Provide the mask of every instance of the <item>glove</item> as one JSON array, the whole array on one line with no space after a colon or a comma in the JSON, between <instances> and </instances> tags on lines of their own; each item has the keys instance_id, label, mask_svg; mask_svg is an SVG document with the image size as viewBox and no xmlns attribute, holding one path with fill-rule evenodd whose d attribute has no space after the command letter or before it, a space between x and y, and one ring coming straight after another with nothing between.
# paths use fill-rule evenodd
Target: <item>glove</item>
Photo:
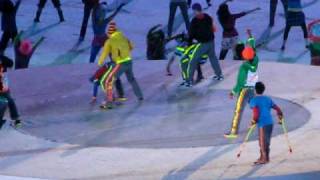
<instances>
[{"instance_id":1,"label":"glove","mask_svg":"<svg viewBox=\"0 0 320 180\"><path fill-rule=\"evenodd\" d=\"M278 123L281 125L283 122L282 123L283 119L283 114L281 113L278 114L278 120L279 118Z\"/></svg>"},{"instance_id":2,"label":"glove","mask_svg":"<svg viewBox=\"0 0 320 180\"><path fill-rule=\"evenodd\" d=\"M251 121L251 126L252 126L257 124L257 120L256 122L253 118Z\"/></svg>"},{"instance_id":3,"label":"glove","mask_svg":"<svg viewBox=\"0 0 320 180\"><path fill-rule=\"evenodd\" d=\"M283 121L283 120L284 119L279 117L278 124L281 125L282 125Z\"/></svg>"}]
</instances>

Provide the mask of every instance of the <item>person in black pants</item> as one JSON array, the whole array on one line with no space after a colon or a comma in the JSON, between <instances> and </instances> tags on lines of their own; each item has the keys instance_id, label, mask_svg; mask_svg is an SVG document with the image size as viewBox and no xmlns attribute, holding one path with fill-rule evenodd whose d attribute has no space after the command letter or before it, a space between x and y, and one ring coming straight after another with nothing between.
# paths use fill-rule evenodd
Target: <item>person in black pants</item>
<instances>
[{"instance_id":1,"label":"person in black pants","mask_svg":"<svg viewBox=\"0 0 320 180\"><path fill-rule=\"evenodd\" d=\"M214 33L216 29L213 21L212 17L202 11L202 6L198 3L194 3L192 8L196 16L192 19L189 34L189 45L194 44L194 40L196 40L196 46L188 66L188 75L187 80L186 87L191 87L193 83L193 77L195 69L197 68L201 60L203 55L208 55L211 66L215 73L214 80L221 81L224 79L221 68L215 53L215 47L214 40L215 38Z\"/></svg>"},{"instance_id":2,"label":"person in black pants","mask_svg":"<svg viewBox=\"0 0 320 180\"><path fill-rule=\"evenodd\" d=\"M21 2L21 0L18 0L15 4L13 3L9 0L3 0L5 1L1 1L1 5L0 9L2 13L2 15L1 24L3 33L2 36L0 43L0 54L3 54L11 38L12 42L13 41L18 32L17 28L16 19L16 14Z\"/></svg>"},{"instance_id":3,"label":"person in black pants","mask_svg":"<svg viewBox=\"0 0 320 180\"><path fill-rule=\"evenodd\" d=\"M179 7L183 16L185 23L187 32L189 30L190 22L188 12L188 4L186 0L171 0L170 3L170 11L168 23L168 33L167 31L168 37L171 37L172 33L172 32L174 21L175 16L177 8Z\"/></svg>"},{"instance_id":4,"label":"person in black pants","mask_svg":"<svg viewBox=\"0 0 320 180\"><path fill-rule=\"evenodd\" d=\"M283 43L281 49L283 51L285 50L286 46L286 44L291 27L297 26L301 27L305 41L305 47L309 49L308 33L305 19L305 15L303 11L303 6L302 8L301 0L287 0L288 2L288 7L286 17L286 24L283 39Z\"/></svg>"},{"instance_id":5,"label":"person in black pants","mask_svg":"<svg viewBox=\"0 0 320 180\"><path fill-rule=\"evenodd\" d=\"M13 127L17 128L21 126L21 122L17 107L14 100L11 96L6 75L7 68L12 68L13 66L13 61L9 58L5 56L1 55L0 56L0 98L3 102L7 102L7 104L9 108L10 116L13 121L12 124ZM2 122L0 124L2 124L4 123L2 119L1 118Z\"/></svg>"},{"instance_id":6,"label":"person in black pants","mask_svg":"<svg viewBox=\"0 0 320 180\"><path fill-rule=\"evenodd\" d=\"M212 0L206 0L208 7L211 7L212 6L211 1ZM192 1L193 0L188 0L188 6L191 7Z\"/></svg>"},{"instance_id":7,"label":"person in black pants","mask_svg":"<svg viewBox=\"0 0 320 180\"><path fill-rule=\"evenodd\" d=\"M275 15L278 3L278 0L270 0L270 7L269 22L269 27L273 27L274 25L275 19ZM289 0L281 0L283 7L285 17L287 13L288 2L287 1Z\"/></svg>"},{"instance_id":8,"label":"person in black pants","mask_svg":"<svg viewBox=\"0 0 320 180\"><path fill-rule=\"evenodd\" d=\"M82 11L84 11L82 23L80 33L79 41L83 41L85 37L88 24L89 19L91 12L95 6L99 5L99 0L82 0L82 1L84 5L84 10Z\"/></svg>"},{"instance_id":9,"label":"person in black pants","mask_svg":"<svg viewBox=\"0 0 320 180\"><path fill-rule=\"evenodd\" d=\"M36 13L36 18L35 16L34 22L40 22L40 18L43 8L44 8L47 1L48 0L39 0L38 7L38 9ZM60 22L61 22L65 21L61 7L61 5L60 0L51 0L51 2L52 2L54 6L57 10L60 20Z\"/></svg>"}]
</instances>

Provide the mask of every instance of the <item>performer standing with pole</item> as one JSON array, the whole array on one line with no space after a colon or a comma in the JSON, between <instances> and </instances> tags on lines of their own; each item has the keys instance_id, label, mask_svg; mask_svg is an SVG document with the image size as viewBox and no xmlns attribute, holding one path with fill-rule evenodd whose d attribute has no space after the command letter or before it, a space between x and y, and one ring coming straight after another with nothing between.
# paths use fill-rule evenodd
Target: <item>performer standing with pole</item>
<instances>
[{"instance_id":1,"label":"performer standing with pole","mask_svg":"<svg viewBox=\"0 0 320 180\"><path fill-rule=\"evenodd\" d=\"M274 109L277 113L279 120L279 124L282 124L283 114L280 108L273 102L271 98L268 97L263 95L265 90L265 86L262 82L258 82L255 86L255 90L256 96L251 100L250 105L253 111L253 116L252 125L258 124L259 132L259 140L260 152L260 156L257 161L254 162L255 165L259 165L268 163L270 160L270 147L273 128L273 121L271 113L271 109Z\"/></svg>"}]
</instances>

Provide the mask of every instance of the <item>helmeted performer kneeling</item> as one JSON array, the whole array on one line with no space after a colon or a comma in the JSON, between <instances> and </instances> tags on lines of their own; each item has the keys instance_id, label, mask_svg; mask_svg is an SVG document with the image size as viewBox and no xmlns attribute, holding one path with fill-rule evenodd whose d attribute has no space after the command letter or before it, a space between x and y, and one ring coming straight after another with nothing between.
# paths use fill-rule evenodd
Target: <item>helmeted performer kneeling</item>
<instances>
[{"instance_id":1,"label":"helmeted performer kneeling","mask_svg":"<svg viewBox=\"0 0 320 180\"><path fill-rule=\"evenodd\" d=\"M111 109L113 108L113 103L114 99L113 94L113 88L114 80L119 79L122 74L125 73L129 82L132 86L134 92L138 99L139 100L143 100L143 95L139 86L134 76L132 67L132 63L131 52L133 48L133 45L123 33L117 30L115 22L110 22L108 30L109 39L105 42L103 50L98 62L99 66L103 65L108 55L110 55L115 64L114 68L111 71L105 79L106 89L106 93L107 97L106 101L102 103L101 108L106 109L106 108Z\"/></svg>"}]
</instances>

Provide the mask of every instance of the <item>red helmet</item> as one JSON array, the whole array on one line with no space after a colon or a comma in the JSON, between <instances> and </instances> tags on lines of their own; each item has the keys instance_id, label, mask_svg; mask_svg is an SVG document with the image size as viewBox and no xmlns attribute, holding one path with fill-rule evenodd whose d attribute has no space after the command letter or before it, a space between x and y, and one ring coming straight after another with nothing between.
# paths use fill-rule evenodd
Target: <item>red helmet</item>
<instances>
[{"instance_id":1,"label":"red helmet","mask_svg":"<svg viewBox=\"0 0 320 180\"><path fill-rule=\"evenodd\" d=\"M249 46L246 46L242 52L242 56L244 60L248 60L248 61L253 59L255 56L255 52L253 48Z\"/></svg>"}]
</instances>

